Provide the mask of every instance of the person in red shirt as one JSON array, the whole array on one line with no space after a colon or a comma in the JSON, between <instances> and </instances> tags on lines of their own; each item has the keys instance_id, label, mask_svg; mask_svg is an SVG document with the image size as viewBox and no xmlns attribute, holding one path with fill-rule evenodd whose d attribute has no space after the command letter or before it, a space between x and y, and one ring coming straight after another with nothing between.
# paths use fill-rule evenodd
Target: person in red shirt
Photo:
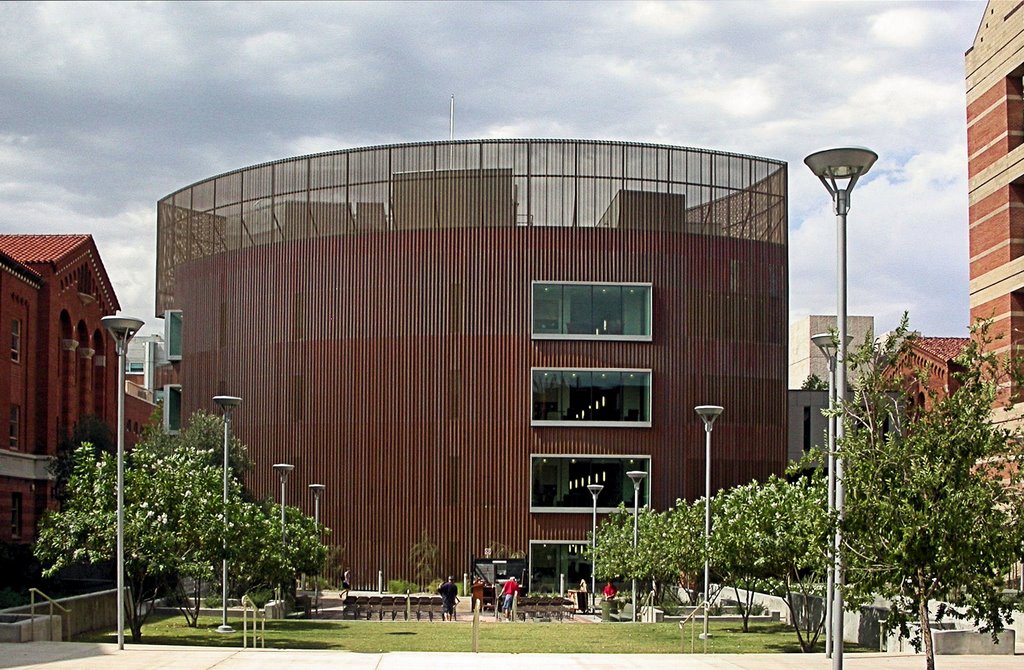
<instances>
[{"instance_id":1,"label":"person in red shirt","mask_svg":"<svg viewBox=\"0 0 1024 670\"><path fill-rule=\"evenodd\" d=\"M603 592L602 592L605 599L612 599L617 595L617 591L611 581L608 581L604 587Z\"/></svg>"},{"instance_id":2,"label":"person in red shirt","mask_svg":"<svg viewBox=\"0 0 1024 670\"><path fill-rule=\"evenodd\" d=\"M514 576L508 579L505 583L502 592L502 609L506 614L507 619L511 619L512 613L512 607L513 601L518 591L519 586L517 581Z\"/></svg>"}]
</instances>

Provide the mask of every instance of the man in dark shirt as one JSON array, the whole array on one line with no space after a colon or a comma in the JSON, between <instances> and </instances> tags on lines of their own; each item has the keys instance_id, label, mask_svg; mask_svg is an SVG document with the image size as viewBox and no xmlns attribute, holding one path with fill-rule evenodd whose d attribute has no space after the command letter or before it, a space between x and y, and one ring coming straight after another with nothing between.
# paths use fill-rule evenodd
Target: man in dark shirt
<instances>
[{"instance_id":1,"label":"man in dark shirt","mask_svg":"<svg viewBox=\"0 0 1024 670\"><path fill-rule=\"evenodd\" d=\"M438 592L441 596L442 600L442 620L446 619L450 621L454 620L458 589L453 580L453 576L448 576L447 581L438 587Z\"/></svg>"}]
</instances>

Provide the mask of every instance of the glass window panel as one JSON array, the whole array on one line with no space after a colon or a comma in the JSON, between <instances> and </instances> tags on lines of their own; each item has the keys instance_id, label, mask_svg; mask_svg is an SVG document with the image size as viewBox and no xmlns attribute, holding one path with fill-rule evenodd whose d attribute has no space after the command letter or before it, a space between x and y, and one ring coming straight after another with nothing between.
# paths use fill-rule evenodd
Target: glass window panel
<instances>
[{"instance_id":1,"label":"glass window panel","mask_svg":"<svg viewBox=\"0 0 1024 670\"><path fill-rule=\"evenodd\" d=\"M635 469L650 473L649 458L571 456L534 456L532 460L531 485L531 507L570 508L592 509L594 502L593 495L587 487L596 483L603 487L597 497L597 507L605 509L616 508L620 503L632 508L634 487L626 473ZM648 503L648 488L645 480L639 491L639 503L642 507Z\"/></svg>"},{"instance_id":2,"label":"glass window panel","mask_svg":"<svg viewBox=\"0 0 1024 670\"><path fill-rule=\"evenodd\" d=\"M562 333L563 329L561 317L562 287L556 284L534 284L533 293L533 333Z\"/></svg>"},{"instance_id":3,"label":"glass window panel","mask_svg":"<svg viewBox=\"0 0 1024 670\"><path fill-rule=\"evenodd\" d=\"M631 286L622 288L622 317L623 323L622 334L626 335L651 336L650 304L651 288L644 286Z\"/></svg>"},{"instance_id":4,"label":"glass window panel","mask_svg":"<svg viewBox=\"0 0 1024 670\"><path fill-rule=\"evenodd\" d=\"M536 282L533 287L532 318L532 334L544 338L569 339L592 339L605 337L628 339L651 339L651 286L639 284L588 284Z\"/></svg>"},{"instance_id":5,"label":"glass window panel","mask_svg":"<svg viewBox=\"0 0 1024 670\"><path fill-rule=\"evenodd\" d=\"M565 285L563 292L563 321L565 325L565 332L571 334L596 334L592 320L592 287L588 285Z\"/></svg>"},{"instance_id":6,"label":"glass window panel","mask_svg":"<svg viewBox=\"0 0 1024 670\"><path fill-rule=\"evenodd\" d=\"M537 426L548 422L560 424L596 422L604 426L635 423L644 426L650 426L650 371L534 369L532 373L533 404L532 421Z\"/></svg>"},{"instance_id":7,"label":"glass window panel","mask_svg":"<svg viewBox=\"0 0 1024 670\"><path fill-rule=\"evenodd\" d=\"M610 334L617 335L623 333L623 318L622 289L618 286L601 285L592 287L593 320L596 334Z\"/></svg>"}]
</instances>

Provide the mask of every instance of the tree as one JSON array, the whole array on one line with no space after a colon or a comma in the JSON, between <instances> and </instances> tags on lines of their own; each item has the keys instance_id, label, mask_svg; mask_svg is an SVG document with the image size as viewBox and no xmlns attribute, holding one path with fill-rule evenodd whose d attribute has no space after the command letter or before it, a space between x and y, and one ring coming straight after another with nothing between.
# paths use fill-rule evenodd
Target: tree
<instances>
[{"instance_id":1,"label":"tree","mask_svg":"<svg viewBox=\"0 0 1024 670\"><path fill-rule=\"evenodd\" d=\"M235 573L260 582L289 580L299 571L318 573L326 554L314 521L293 507L286 510L289 543L283 547L280 538L280 507L244 501L240 480L230 476L228 504L229 526L225 536L223 517L222 424L220 418L197 412L179 436L168 436L151 429L126 459L124 498L125 575L128 594L125 613L134 642L141 641L141 628L151 608L140 606L153 600L167 583L183 584L182 576L191 579L197 597L203 581L214 579L224 555L225 538ZM68 497L62 511L48 513L42 520L35 554L49 565L44 575L77 563L113 560L116 548L116 456L104 452L95 459L92 444L80 445L67 486ZM181 599L183 615L195 626L197 599ZM242 451L237 462L243 462L244 448L236 444L232 449Z\"/></svg>"},{"instance_id":2,"label":"tree","mask_svg":"<svg viewBox=\"0 0 1024 670\"><path fill-rule=\"evenodd\" d=\"M760 504L763 500L760 485L756 482L747 485L736 487L728 491L720 491L713 501L712 561L721 582L733 588L743 622L743 632L749 632L749 618L755 594L765 590L774 576L766 564L764 550L764 533L774 530L766 527L767 515ZM741 588L745 592L744 596L739 595Z\"/></svg>"},{"instance_id":3,"label":"tree","mask_svg":"<svg viewBox=\"0 0 1024 670\"><path fill-rule=\"evenodd\" d=\"M621 504L616 513L607 516L597 528L597 562L594 575L600 579L636 579L642 582L649 581L659 596L665 585L678 583L683 575L689 576L699 573L704 559L703 518L703 501L692 504L679 500L674 508L660 513L647 508L641 509L638 519L638 541L636 549L633 548L633 514Z\"/></svg>"},{"instance_id":4,"label":"tree","mask_svg":"<svg viewBox=\"0 0 1024 670\"><path fill-rule=\"evenodd\" d=\"M102 453L116 454L116 441L109 425L96 415L88 414L81 417L69 436L65 430L58 444L56 457L50 462L48 469L54 480L53 486L54 497L62 506L67 498L66 486L74 468L76 451L81 444L88 443L94 448L90 459L95 461Z\"/></svg>"},{"instance_id":5,"label":"tree","mask_svg":"<svg viewBox=\"0 0 1024 670\"><path fill-rule=\"evenodd\" d=\"M929 403L917 404L907 395L903 380L888 372L909 340L906 316L894 335L861 349L850 358L860 377L854 398L840 406L847 431L840 446L845 464L844 552L851 605L879 595L891 601L886 624L920 649L923 643L927 670L934 669L930 600L942 601L934 615L969 620L996 635L1010 619L1011 605L1000 598L1000 580L1005 570L1024 555L1020 471L1005 466L1021 456L1019 432L992 421L993 405L1009 402L1012 396L999 396L1002 388L1012 388L1020 382L1019 360L994 354L987 321L972 326L970 342L956 359L958 366L953 373L959 389L946 396L929 390ZM916 620L919 630L911 632L908 623Z\"/></svg>"},{"instance_id":6,"label":"tree","mask_svg":"<svg viewBox=\"0 0 1024 670\"><path fill-rule=\"evenodd\" d=\"M804 380L801 386L801 390L820 391L828 391L829 385L828 381L821 378L817 375L812 373Z\"/></svg>"}]
</instances>

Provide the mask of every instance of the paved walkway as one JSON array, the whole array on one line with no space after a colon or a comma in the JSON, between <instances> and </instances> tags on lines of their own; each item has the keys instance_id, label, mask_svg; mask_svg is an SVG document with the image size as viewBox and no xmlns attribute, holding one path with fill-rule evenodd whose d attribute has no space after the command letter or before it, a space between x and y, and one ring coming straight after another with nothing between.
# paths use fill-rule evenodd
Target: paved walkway
<instances>
[{"instance_id":1,"label":"paved walkway","mask_svg":"<svg viewBox=\"0 0 1024 670\"><path fill-rule=\"evenodd\" d=\"M556 668L560 670L618 670L634 668L649 670L828 670L832 662L821 654L691 655L661 654L614 655L610 654L495 654L394 652L388 653L360 653L343 651L218 649L148 645L128 645L120 652L115 644L35 642L0 645L0 668L23 668L45 670L270 670L298 668L305 670L410 670L475 670L482 667L501 668ZM1020 656L941 656L936 659L937 670L1020 670L1024 665ZM846 655L845 666L851 670L920 670L925 666L923 657L857 653Z\"/></svg>"}]
</instances>

